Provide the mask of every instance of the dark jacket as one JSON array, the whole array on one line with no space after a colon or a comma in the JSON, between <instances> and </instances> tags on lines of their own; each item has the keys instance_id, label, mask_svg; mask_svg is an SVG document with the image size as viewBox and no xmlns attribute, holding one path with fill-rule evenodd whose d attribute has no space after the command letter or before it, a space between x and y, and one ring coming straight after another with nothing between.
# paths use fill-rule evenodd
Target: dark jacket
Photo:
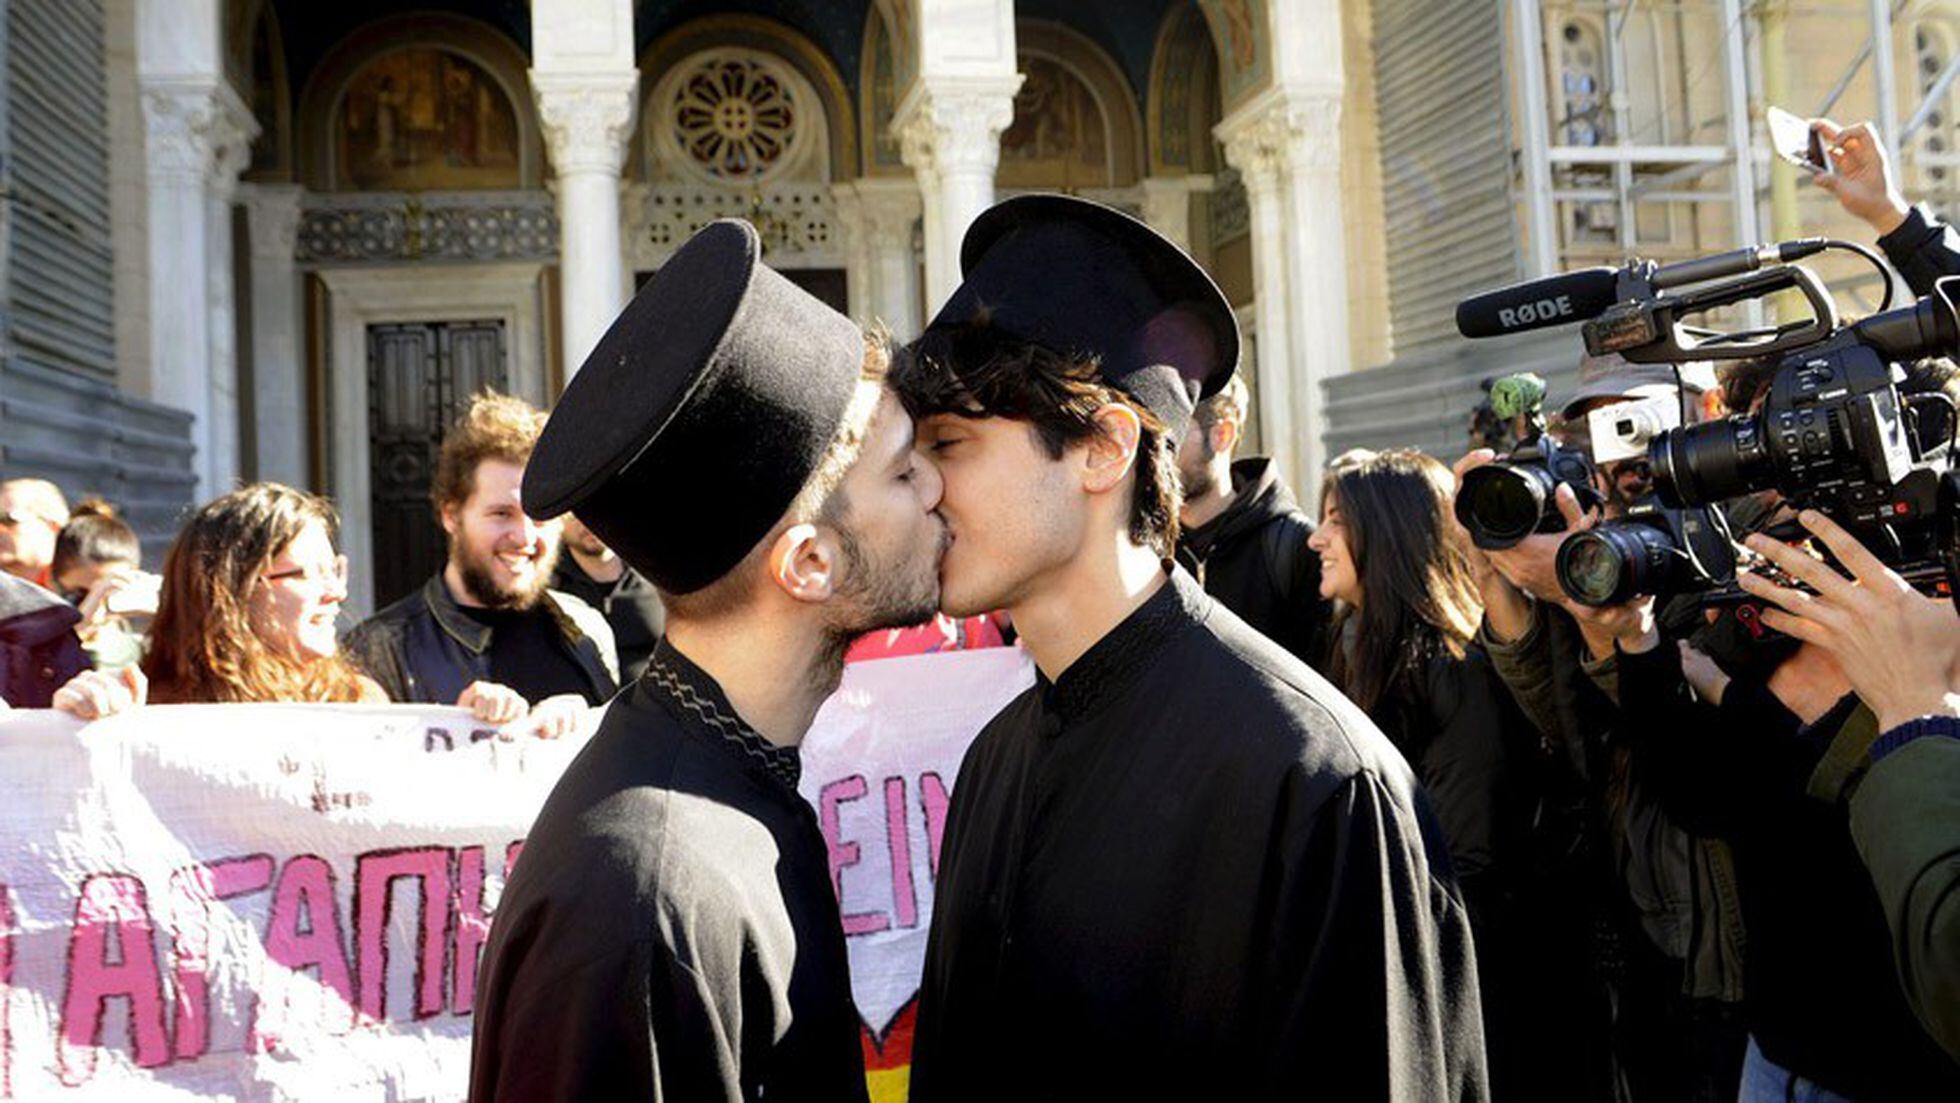
<instances>
[{"instance_id":1,"label":"dark jacket","mask_svg":"<svg viewBox=\"0 0 1960 1103\"><path fill-rule=\"evenodd\" d=\"M391 701L452 704L472 682L488 679L493 630L469 618L450 594L441 574L436 575L417 591L378 612L343 636L342 644L350 658L385 690ZM603 704L618 690L617 669L610 629L596 611L569 594L549 590L547 608L558 622L564 645L587 681L584 694L591 704Z\"/></svg>"},{"instance_id":2,"label":"dark jacket","mask_svg":"<svg viewBox=\"0 0 1960 1103\"><path fill-rule=\"evenodd\" d=\"M1732 844L1747 936L1744 1017L1765 1058L1807 1079L1856 1100L1960 1099L1960 1067L1920 1028L1899 988L1884 909L1856 850L1843 811L1810 795L1811 780L1833 735L1845 726L1857 703L1852 697L1808 729L1781 704L1758 676L1736 676L1717 707L1698 702L1684 680L1677 648L1666 641L1648 653L1620 656L1620 736L1635 744L1637 767L1644 783L1685 825L1720 835Z\"/></svg>"},{"instance_id":3,"label":"dark jacket","mask_svg":"<svg viewBox=\"0 0 1960 1103\"><path fill-rule=\"evenodd\" d=\"M1945 276L1960 275L1960 234L1940 220L1924 205L1913 207L1904 222L1889 233L1879 238L1878 243L1888 259L1904 278L1914 295L1923 296L1930 293L1936 280Z\"/></svg>"},{"instance_id":4,"label":"dark jacket","mask_svg":"<svg viewBox=\"0 0 1960 1103\"><path fill-rule=\"evenodd\" d=\"M1231 465L1235 498L1223 513L1201 526L1181 532L1176 557L1199 581L1206 592L1254 628L1311 666L1323 670L1331 604L1320 596L1320 560L1306 545L1316 526L1301 510L1270 458L1250 457Z\"/></svg>"},{"instance_id":5,"label":"dark jacket","mask_svg":"<svg viewBox=\"0 0 1960 1103\"><path fill-rule=\"evenodd\" d=\"M1850 824L1854 840L1872 878L1892 930L1895 955L1906 997L1928 1030L1956 1059L1960 1059L1960 740L1929 735L1909 743L1875 761L1850 800Z\"/></svg>"},{"instance_id":6,"label":"dark jacket","mask_svg":"<svg viewBox=\"0 0 1960 1103\"><path fill-rule=\"evenodd\" d=\"M567 551L561 556L554 578L553 588L578 598L599 612L613 632L621 684L635 682L645 669L664 630L664 610L654 585L630 566L612 583L594 580Z\"/></svg>"},{"instance_id":7,"label":"dark jacket","mask_svg":"<svg viewBox=\"0 0 1960 1103\"><path fill-rule=\"evenodd\" d=\"M73 628L80 619L79 613L58 596L26 580L0 572L0 700L16 708L49 708L55 691L77 674L89 668L89 661Z\"/></svg>"}]
</instances>

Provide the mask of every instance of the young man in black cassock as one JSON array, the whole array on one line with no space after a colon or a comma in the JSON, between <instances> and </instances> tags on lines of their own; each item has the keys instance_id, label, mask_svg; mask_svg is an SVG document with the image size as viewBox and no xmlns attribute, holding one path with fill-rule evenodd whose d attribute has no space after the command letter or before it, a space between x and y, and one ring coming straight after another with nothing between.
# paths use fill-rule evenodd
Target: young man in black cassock
<instances>
[{"instance_id":1,"label":"young man in black cassock","mask_svg":"<svg viewBox=\"0 0 1960 1103\"><path fill-rule=\"evenodd\" d=\"M525 474L524 508L541 519L569 511L659 588L669 619L643 678L612 702L604 722L547 799L495 914L479 973L470 1091L474 1100L864 1100L867 1088L839 912L817 819L797 793L799 740L841 675L844 649L862 631L924 621L937 606L936 564L944 543L936 472L913 452L911 420L880 384L887 351L830 309L759 263L759 238L745 222L714 222L676 253L602 338L559 402Z\"/></svg>"},{"instance_id":2,"label":"young man in black cassock","mask_svg":"<svg viewBox=\"0 0 1960 1103\"><path fill-rule=\"evenodd\" d=\"M965 278L893 382L919 422L919 443L940 469L951 542L941 569L942 609L955 615L1005 607L1039 670L1039 681L982 730L958 772L942 849L913 1055L912 1100L1131 1098L1483 1099L1487 1089L1470 925L1441 840L1408 766L1368 719L1300 661L1244 624L1170 563L1178 501L1172 449L1195 402L1217 392L1237 364L1238 334L1222 295L1191 259L1143 225L1106 207L1054 195L1004 201L973 223L961 250Z\"/></svg>"}]
</instances>

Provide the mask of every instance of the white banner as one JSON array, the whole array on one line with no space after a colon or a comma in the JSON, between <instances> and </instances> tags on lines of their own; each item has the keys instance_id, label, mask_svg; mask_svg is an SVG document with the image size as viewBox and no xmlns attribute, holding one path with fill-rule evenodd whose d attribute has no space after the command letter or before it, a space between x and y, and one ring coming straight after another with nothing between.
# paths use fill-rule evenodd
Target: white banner
<instances>
[{"instance_id":1,"label":"white banner","mask_svg":"<svg viewBox=\"0 0 1960 1103\"><path fill-rule=\"evenodd\" d=\"M465 1091L475 967L501 887L533 816L582 740L501 739L452 708L412 706L152 706L85 727L49 711L0 713L0 1099L456 1100ZM900 1098L947 795L971 735L1033 677L1024 654L1012 648L889 659L853 665L805 744L804 794L819 812L840 894L876 1097Z\"/></svg>"}]
</instances>

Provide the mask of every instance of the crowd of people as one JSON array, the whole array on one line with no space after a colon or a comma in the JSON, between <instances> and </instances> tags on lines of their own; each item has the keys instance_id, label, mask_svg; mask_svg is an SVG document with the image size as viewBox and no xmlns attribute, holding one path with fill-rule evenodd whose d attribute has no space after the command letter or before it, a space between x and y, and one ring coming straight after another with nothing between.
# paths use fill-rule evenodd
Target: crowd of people
<instances>
[{"instance_id":1,"label":"crowd of people","mask_svg":"<svg viewBox=\"0 0 1960 1103\"><path fill-rule=\"evenodd\" d=\"M863 1098L862 1060L828 859L796 791L796 747L854 645L925 622L921 647L974 635L1026 649L1039 681L979 734L961 769L943 842L910 1081L915 1099L1266 1094L1318 1082L1339 1098L1831 1101L1960 1098L1960 619L1950 601L1915 591L1843 526L1764 491L1723 507L1739 543L1777 571L1739 576L1758 606L1707 607L1691 596L1586 604L1558 582L1560 544L1648 502L1655 476L1643 458L1597 463L1592 487L1556 489L1557 529L1484 548L1457 520L1463 477L1501 457L1480 447L1449 464L1412 449L1355 450L1327 465L1310 518L1269 459L1238 454L1251 411L1228 306L1189 257L1128 218L1076 200L1025 196L982 215L962 252L967 279L912 346L866 334L765 267L746 226L710 225L622 313L550 416L509 395L479 395L443 440L430 498L449 556L421 588L342 632L348 573L329 500L275 483L244 486L197 509L149 576L134 531L104 502L76 506L40 479L0 483L0 699L92 719L154 703L401 701L458 705L514 734L557 738L610 702L599 731L545 806L498 911L478 984L473 1098ZM1960 270L1960 234L1901 198L1871 130L1815 122L1833 165L1818 181L1862 221L1917 295ZM1588 412L1626 400L1664 398L1709 416L1759 408L1777 364L1746 360L1684 374L1589 357L1549 431L1585 451ZM1960 370L1933 359L1904 365L1899 391L1960 397ZM1070 1072L1024 1067L1011 1056L1027 1037L1068 1037Z\"/></svg>"}]
</instances>

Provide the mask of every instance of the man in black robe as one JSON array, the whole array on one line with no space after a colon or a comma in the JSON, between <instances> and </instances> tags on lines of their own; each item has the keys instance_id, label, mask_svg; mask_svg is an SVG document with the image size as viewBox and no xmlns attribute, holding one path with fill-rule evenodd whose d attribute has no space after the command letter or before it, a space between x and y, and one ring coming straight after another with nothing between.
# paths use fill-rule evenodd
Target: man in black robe
<instances>
[{"instance_id":1,"label":"man in black robe","mask_svg":"<svg viewBox=\"0 0 1960 1103\"><path fill-rule=\"evenodd\" d=\"M470 1097L485 1100L864 1100L867 1088L840 918L817 818L797 793L797 744L841 675L844 649L860 632L926 620L937 605L936 564L944 543L936 472L913 452L911 420L880 383L889 355L851 323L759 263L759 240L746 222L720 221L701 231L668 262L601 340L560 401L525 475L526 512L544 518L568 510L659 588L669 620L644 677L619 698L546 802L497 909L479 973Z\"/></svg>"},{"instance_id":2,"label":"man in black robe","mask_svg":"<svg viewBox=\"0 0 1960 1103\"><path fill-rule=\"evenodd\" d=\"M1039 669L1038 683L980 732L958 774L945 833L913 1052L914 1103L953 1099L1198 1098L1479 1099L1488 1094L1470 925L1439 834L1408 766L1366 717L1296 658L1252 630L1170 563L1178 498L1172 448L1194 403L1217 391L1237 362L1237 332L1222 296L1190 258L1127 215L1063 196L1010 199L977 219L963 243L965 278L895 381L946 484L941 506L952 539L941 569L942 607L953 615L1004 606Z\"/></svg>"}]
</instances>

